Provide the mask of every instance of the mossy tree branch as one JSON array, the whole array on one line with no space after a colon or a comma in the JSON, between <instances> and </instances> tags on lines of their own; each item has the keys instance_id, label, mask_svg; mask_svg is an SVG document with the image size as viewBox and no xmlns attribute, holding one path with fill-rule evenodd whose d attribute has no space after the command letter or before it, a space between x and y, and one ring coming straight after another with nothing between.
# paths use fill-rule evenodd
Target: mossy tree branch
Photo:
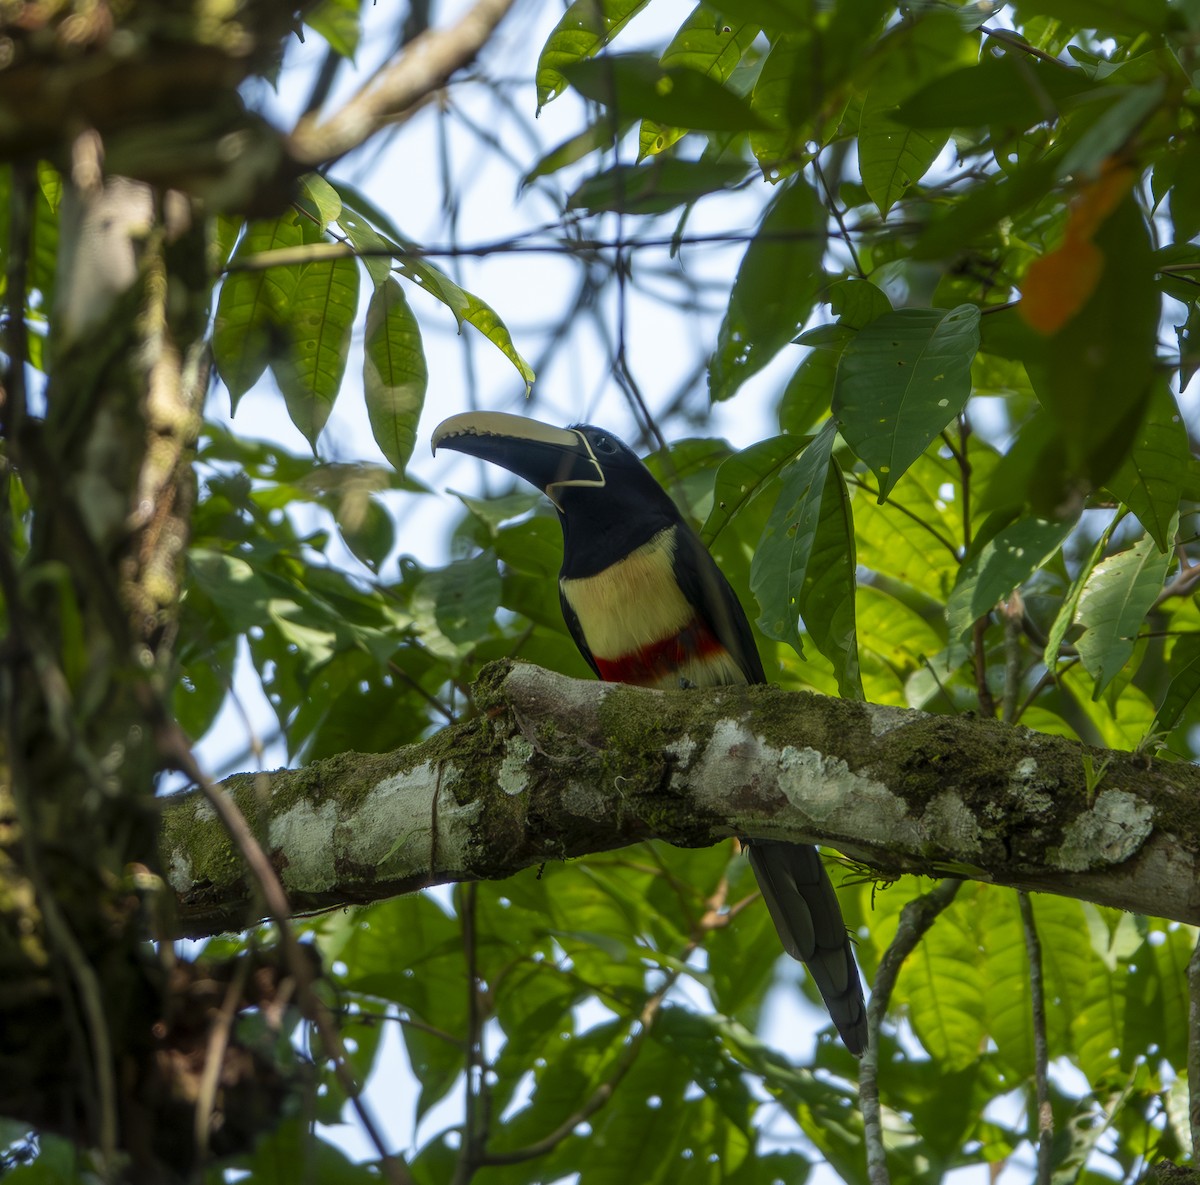
<instances>
[{"instance_id":1,"label":"mossy tree branch","mask_svg":"<svg viewBox=\"0 0 1200 1185\"><path fill-rule=\"evenodd\" d=\"M1074 896L1125 909L1199 924L1200 769L1129 753L1101 753L1106 775L1089 798L1081 744L992 721L941 716L760 687L661 692L568 679L526 664L488 667L477 689L482 714L413 746L382 755L346 754L301 770L233 777L226 784L253 823L257 815L295 910L306 911L377 899L445 881L501 878L533 865L658 838L684 846L703 846L733 834L824 842L889 876L903 872L959 876ZM166 801L163 862L178 897L180 931L195 936L256 922L245 872L210 808L190 792Z\"/></svg>"}]
</instances>

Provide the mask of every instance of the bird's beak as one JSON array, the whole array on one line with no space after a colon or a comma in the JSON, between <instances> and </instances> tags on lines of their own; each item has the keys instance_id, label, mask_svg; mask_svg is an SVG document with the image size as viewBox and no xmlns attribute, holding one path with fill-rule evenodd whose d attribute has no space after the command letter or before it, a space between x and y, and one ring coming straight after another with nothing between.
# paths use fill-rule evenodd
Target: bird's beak
<instances>
[{"instance_id":1,"label":"bird's beak","mask_svg":"<svg viewBox=\"0 0 1200 1185\"><path fill-rule=\"evenodd\" d=\"M457 415L444 420L433 432L431 442L434 453L440 447L452 449L501 466L542 490L556 505L560 505L556 493L566 487L585 487L602 488L606 483L605 475L585 436L576 429L562 429L525 417L503 413L478 412Z\"/></svg>"}]
</instances>

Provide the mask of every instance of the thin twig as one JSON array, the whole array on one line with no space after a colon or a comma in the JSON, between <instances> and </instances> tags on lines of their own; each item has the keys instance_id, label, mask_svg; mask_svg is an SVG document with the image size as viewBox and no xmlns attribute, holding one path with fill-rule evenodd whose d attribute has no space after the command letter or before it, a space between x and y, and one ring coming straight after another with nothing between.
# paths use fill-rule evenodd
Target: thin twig
<instances>
[{"instance_id":1,"label":"thin twig","mask_svg":"<svg viewBox=\"0 0 1200 1185\"><path fill-rule=\"evenodd\" d=\"M1021 639L1023 635L1024 609L1023 598L1018 588L1002 604L1001 613L1004 625L1005 669L1001 708L1001 719L1011 724L1015 718L1021 679Z\"/></svg>"},{"instance_id":2,"label":"thin twig","mask_svg":"<svg viewBox=\"0 0 1200 1185\"><path fill-rule=\"evenodd\" d=\"M959 448L953 450L960 470L962 498L963 555L970 550L972 543L971 504L971 484L972 468L969 458L970 425L965 414L959 416Z\"/></svg>"},{"instance_id":3,"label":"thin twig","mask_svg":"<svg viewBox=\"0 0 1200 1185\"><path fill-rule=\"evenodd\" d=\"M878 1083L878 1075L881 1027L902 964L937 918L953 901L962 884L958 878L947 878L934 887L930 892L909 902L902 910L896 934L880 961L867 1009L868 1044L860 1063L859 1093L867 1155L869 1185L891 1185L887 1166Z\"/></svg>"},{"instance_id":4,"label":"thin twig","mask_svg":"<svg viewBox=\"0 0 1200 1185\"><path fill-rule=\"evenodd\" d=\"M466 1066L466 1098L463 1136L451 1185L468 1185L481 1161L488 1137L487 1090L483 1046L483 1017L481 1012L477 960L476 919L477 886L473 881L462 886L459 894L463 944L466 967L467 1013Z\"/></svg>"},{"instance_id":5,"label":"thin twig","mask_svg":"<svg viewBox=\"0 0 1200 1185\"><path fill-rule=\"evenodd\" d=\"M1034 1042L1034 1063L1036 1104L1037 1152L1037 1185L1050 1185L1052 1165L1053 1115L1049 1091L1048 1068L1048 1048L1042 955L1041 947L1029 893L1018 889L1018 899L1030 971L1031 1008Z\"/></svg>"},{"instance_id":6,"label":"thin twig","mask_svg":"<svg viewBox=\"0 0 1200 1185\"><path fill-rule=\"evenodd\" d=\"M838 203L826 178L820 163L820 151L812 159L813 169L826 196L829 207L842 233L842 237L847 246L851 256L855 272L860 279L866 280L866 274L844 220L844 211L839 209Z\"/></svg>"},{"instance_id":7,"label":"thin twig","mask_svg":"<svg viewBox=\"0 0 1200 1185\"><path fill-rule=\"evenodd\" d=\"M980 714L987 717L994 717L996 713L995 701L987 681L987 670L985 638L988 625L988 618L986 615L975 622L972 631L972 642L974 673Z\"/></svg>"},{"instance_id":8,"label":"thin twig","mask_svg":"<svg viewBox=\"0 0 1200 1185\"><path fill-rule=\"evenodd\" d=\"M714 232L684 236L679 239L653 235L623 239L586 238L564 234L572 228L569 223L553 223L507 239L457 246L450 244L403 244L402 253L417 258L484 257L501 254L597 255L602 252L683 246L729 246L744 245L751 241L782 244L815 239L815 231ZM322 242L273 249L231 259L222 270L222 274L300 265L343 258L375 258L391 256L402 252L388 246L357 248L342 238L332 242ZM557 237L539 240L539 236L557 233Z\"/></svg>"}]
</instances>

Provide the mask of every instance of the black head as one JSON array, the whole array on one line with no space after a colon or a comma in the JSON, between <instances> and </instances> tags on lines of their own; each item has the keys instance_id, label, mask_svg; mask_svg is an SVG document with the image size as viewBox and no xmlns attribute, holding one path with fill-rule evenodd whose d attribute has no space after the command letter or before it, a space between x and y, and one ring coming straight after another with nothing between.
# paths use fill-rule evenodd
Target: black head
<instances>
[{"instance_id":1,"label":"black head","mask_svg":"<svg viewBox=\"0 0 1200 1185\"><path fill-rule=\"evenodd\" d=\"M565 546L563 575L574 576L601 570L665 528L681 520L676 507L635 453L615 435L593 425L581 424L561 429L528 418L500 413L469 413L448 418L433 432L432 446L450 448L500 465L542 490L556 507L563 527Z\"/></svg>"}]
</instances>

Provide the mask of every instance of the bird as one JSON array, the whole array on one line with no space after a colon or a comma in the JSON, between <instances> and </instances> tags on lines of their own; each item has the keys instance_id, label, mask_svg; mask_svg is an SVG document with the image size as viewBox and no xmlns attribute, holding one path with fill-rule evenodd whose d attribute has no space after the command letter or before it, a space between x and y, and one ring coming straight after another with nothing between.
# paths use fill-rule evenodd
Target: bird
<instances>
[{"instance_id":1,"label":"bird","mask_svg":"<svg viewBox=\"0 0 1200 1185\"><path fill-rule=\"evenodd\" d=\"M601 680L664 689L766 683L765 674L748 619L735 593L700 538L634 451L611 433L588 423L562 428L510 413L470 412L446 418L432 433L432 449L447 448L496 464L540 489L555 507L562 528L564 548L559 580L561 608L568 630L586 662ZM745 841L750 865L785 951L807 967L848 1050L860 1057L867 1045L866 1010L861 982L835 890L815 846L752 837Z\"/></svg>"}]
</instances>

